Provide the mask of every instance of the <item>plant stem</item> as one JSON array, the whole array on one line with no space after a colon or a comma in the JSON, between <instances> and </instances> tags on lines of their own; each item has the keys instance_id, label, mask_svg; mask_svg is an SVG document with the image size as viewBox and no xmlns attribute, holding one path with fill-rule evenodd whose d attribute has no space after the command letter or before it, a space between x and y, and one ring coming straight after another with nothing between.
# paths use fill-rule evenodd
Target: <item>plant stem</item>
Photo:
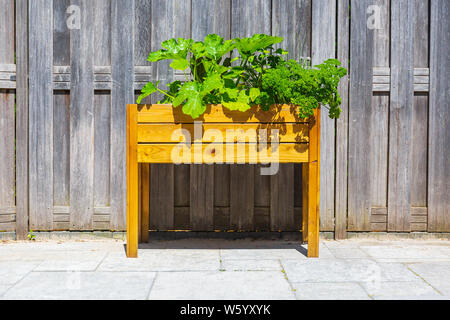
<instances>
[{"instance_id":1,"label":"plant stem","mask_svg":"<svg viewBox=\"0 0 450 320\"><path fill-rule=\"evenodd\" d=\"M172 96L166 92L158 88L156 88L159 92L173 99L174 99L176 98Z\"/></svg>"}]
</instances>

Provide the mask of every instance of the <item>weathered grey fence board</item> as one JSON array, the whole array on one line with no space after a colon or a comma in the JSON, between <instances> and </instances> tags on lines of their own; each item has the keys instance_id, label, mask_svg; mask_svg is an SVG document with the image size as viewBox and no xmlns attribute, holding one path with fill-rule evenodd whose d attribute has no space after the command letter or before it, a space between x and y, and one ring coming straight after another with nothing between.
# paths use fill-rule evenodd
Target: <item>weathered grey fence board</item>
<instances>
[{"instance_id":1,"label":"weathered grey fence board","mask_svg":"<svg viewBox=\"0 0 450 320\"><path fill-rule=\"evenodd\" d=\"M450 45L450 24L446 22L450 14L450 2L445 0L432 0L431 5L430 34L430 88L430 98L429 121L429 150L428 155L429 159L428 172L428 231L433 232L442 232L450 230L450 199L449 195L450 167L450 131L449 126L450 116L449 112L450 90L450 85L448 79L450 72L450 64L448 52Z\"/></svg>"},{"instance_id":2,"label":"weathered grey fence board","mask_svg":"<svg viewBox=\"0 0 450 320\"><path fill-rule=\"evenodd\" d=\"M411 207L427 207L427 165L428 157L427 153L428 137L428 95L425 93L416 93L414 97L414 109L412 113L412 127L411 180ZM415 0L414 23L414 68L428 68L429 50L429 1L425 0Z\"/></svg>"},{"instance_id":3,"label":"weathered grey fence board","mask_svg":"<svg viewBox=\"0 0 450 320\"><path fill-rule=\"evenodd\" d=\"M117 0L111 0L111 55L112 77L111 104L111 165L110 186L111 208L111 217L110 226L112 230L123 230L126 225L126 155L125 151L126 139L126 105L135 101L134 94L134 0L125 1Z\"/></svg>"},{"instance_id":4,"label":"weathered grey fence board","mask_svg":"<svg viewBox=\"0 0 450 320\"><path fill-rule=\"evenodd\" d=\"M372 107L372 112L370 116L370 136L369 140L370 152L369 176L370 184L370 220L371 230L382 231L387 231L387 225L388 161L389 110L389 88L386 91L376 91L374 87L374 90L371 103ZM373 64L374 70L389 70L385 77L389 87L390 83L390 0L378 0L373 2L374 7L368 9L369 13L373 19L368 18L368 25L373 31ZM374 80L376 76L376 71L374 71Z\"/></svg>"},{"instance_id":5,"label":"weathered grey fence board","mask_svg":"<svg viewBox=\"0 0 450 320\"><path fill-rule=\"evenodd\" d=\"M388 197L388 231L410 231L411 201L411 151L412 115L414 99L413 69L414 65L414 2L407 0L399 0L391 3L391 74L389 148L389 171L388 176L389 180Z\"/></svg>"},{"instance_id":6,"label":"weathered grey fence board","mask_svg":"<svg viewBox=\"0 0 450 320\"><path fill-rule=\"evenodd\" d=\"M28 228L28 213L29 209L28 196L28 178L29 174L28 169L28 92L28 0L15 0L16 24L16 64L17 72L16 81L17 85L16 90L16 180L16 198L20 200L16 202L16 237L20 240L26 239Z\"/></svg>"},{"instance_id":7,"label":"weathered grey fence board","mask_svg":"<svg viewBox=\"0 0 450 320\"><path fill-rule=\"evenodd\" d=\"M15 204L15 167L14 163L15 117L14 106L15 102L14 91L7 89L0 89L0 185L0 210L8 212L14 210ZM0 30L4 30L0 34L0 64L14 64L14 54L15 40L14 36L15 30L14 15L11 13L14 12L14 2L9 0L1 0L0 5L3 9L0 13ZM0 229L5 229L11 231L15 229L15 214L0 215Z\"/></svg>"},{"instance_id":8,"label":"weathered grey fence board","mask_svg":"<svg viewBox=\"0 0 450 320\"><path fill-rule=\"evenodd\" d=\"M53 91L52 87L53 55L53 1L48 0L29 1L29 118L29 152L30 156L29 169L29 182L30 188L29 192L30 206L30 228L40 230L51 230L53 226Z\"/></svg>"},{"instance_id":9,"label":"weathered grey fence board","mask_svg":"<svg viewBox=\"0 0 450 320\"><path fill-rule=\"evenodd\" d=\"M77 0L70 3L80 8L80 29L71 29L70 36L71 61L70 120L70 230L92 230L93 225L94 201L94 129L94 24L90 22L94 21L94 2L86 0Z\"/></svg>"},{"instance_id":10,"label":"weathered grey fence board","mask_svg":"<svg viewBox=\"0 0 450 320\"><path fill-rule=\"evenodd\" d=\"M53 167L54 177L53 186L54 190L53 201L53 206L70 206L70 94L66 91L58 91L54 93L53 104L53 152L54 150L53 159Z\"/></svg>"},{"instance_id":11,"label":"weathered grey fence board","mask_svg":"<svg viewBox=\"0 0 450 320\"><path fill-rule=\"evenodd\" d=\"M286 0L282 1L272 1L272 35L281 36L285 37L285 40L278 46L289 50L289 58L298 59L301 57L310 57L311 53L310 48L311 50L311 0Z\"/></svg>"},{"instance_id":12,"label":"weathered grey fence board","mask_svg":"<svg viewBox=\"0 0 450 320\"><path fill-rule=\"evenodd\" d=\"M336 122L336 160L335 195L335 239L345 239L347 226L347 184L348 154L348 121L349 111L348 107L349 101L349 96L348 75L341 80L339 87L339 91L342 101L340 118ZM339 0L337 3L337 57L341 62L343 67L348 69L349 63L349 33L350 29L349 24L349 0Z\"/></svg>"},{"instance_id":13,"label":"weathered grey fence board","mask_svg":"<svg viewBox=\"0 0 450 320\"><path fill-rule=\"evenodd\" d=\"M111 172L111 132L110 128L111 118L111 96L109 91L96 91L94 98L94 192L93 199L95 207L110 207L110 188ZM94 3L94 63L95 66L111 66L111 0L96 0ZM111 221L108 215L108 222Z\"/></svg>"},{"instance_id":14,"label":"weathered grey fence board","mask_svg":"<svg viewBox=\"0 0 450 320\"><path fill-rule=\"evenodd\" d=\"M324 231L334 231L334 204L335 182L335 120L329 118L326 108L322 108L321 117L320 156L320 228ZM312 1L312 23L311 30L312 34L311 55L313 66L329 58L335 58L336 20L336 1L330 0Z\"/></svg>"},{"instance_id":15,"label":"weathered grey fence board","mask_svg":"<svg viewBox=\"0 0 450 320\"><path fill-rule=\"evenodd\" d=\"M373 38L373 31L367 27L366 20L366 12L367 8L372 2L367 0L351 2L350 43L355 45L350 45L350 56L351 62L350 66L349 111L348 182L348 231L370 231L370 200L371 196L370 183L370 146L367 142L370 140L372 88Z\"/></svg>"}]
</instances>

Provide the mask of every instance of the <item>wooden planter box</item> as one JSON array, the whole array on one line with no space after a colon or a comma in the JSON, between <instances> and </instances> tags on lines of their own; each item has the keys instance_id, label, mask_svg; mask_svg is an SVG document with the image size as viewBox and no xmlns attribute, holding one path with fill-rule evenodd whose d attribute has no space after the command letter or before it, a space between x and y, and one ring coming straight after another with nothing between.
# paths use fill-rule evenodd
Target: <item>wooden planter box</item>
<instances>
[{"instance_id":1,"label":"wooden planter box","mask_svg":"<svg viewBox=\"0 0 450 320\"><path fill-rule=\"evenodd\" d=\"M140 221L148 221L148 198L140 209L139 189L148 190L148 179L139 182L138 163L286 163L309 163L302 166L303 216L302 230L303 241L308 242L308 257L319 257L319 188L320 148L320 109L315 110L314 117L306 120L297 118L296 107L287 105L273 106L270 111L263 111L256 107L247 112L231 111L219 105L208 106L206 113L196 120L182 113L181 108L174 108L170 105L127 105L127 257L137 257L138 241L148 241L148 224L144 223L140 226Z\"/></svg>"}]
</instances>

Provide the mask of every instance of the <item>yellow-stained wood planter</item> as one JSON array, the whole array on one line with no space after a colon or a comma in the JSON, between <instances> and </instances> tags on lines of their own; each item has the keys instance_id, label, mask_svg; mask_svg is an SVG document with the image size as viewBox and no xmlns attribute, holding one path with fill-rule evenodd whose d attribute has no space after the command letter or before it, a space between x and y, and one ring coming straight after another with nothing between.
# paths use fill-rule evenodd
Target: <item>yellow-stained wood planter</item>
<instances>
[{"instance_id":1,"label":"yellow-stained wood planter","mask_svg":"<svg viewBox=\"0 0 450 320\"><path fill-rule=\"evenodd\" d=\"M312 118L305 120L297 118L297 107L287 105L273 106L270 111L263 111L256 106L247 112L231 111L219 105L208 106L207 111L198 119L193 119L182 113L181 108L174 108L170 105L127 105L127 257L137 257L138 241L148 242L149 228L149 183L147 166L139 167L139 163L272 163L308 163L302 167L303 214L302 234L304 242L308 242L308 257L319 257L319 182L320 160L320 109L316 109Z\"/></svg>"}]
</instances>

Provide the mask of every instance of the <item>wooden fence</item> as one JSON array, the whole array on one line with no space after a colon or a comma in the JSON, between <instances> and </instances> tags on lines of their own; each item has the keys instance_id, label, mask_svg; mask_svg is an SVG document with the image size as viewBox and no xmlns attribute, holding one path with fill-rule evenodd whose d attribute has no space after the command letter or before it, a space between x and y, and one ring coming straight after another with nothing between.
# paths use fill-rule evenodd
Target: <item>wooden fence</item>
<instances>
[{"instance_id":1,"label":"wooden fence","mask_svg":"<svg viewBox=\"0 0 450 320\"><path fill-rule=\"evenodd\" d=\"M285 36L284 46L292 57L311 56L314 64L335 56L349 69L349 75L341 82L342 116L337 121L329 119L324 111L322 120L320 225L322 231L334 231L336 238L345 238L347 231L450 232L450 164L449 92L450 2L445 0L204 0L0 0L0 166L0 231L16 231L20 239L29 230L125 230L125 210L125 131L126 103L134 103L138 91L146 81L159 79L164 82L180 75L170 73L167 63L150 66L146 59L149 52L158 49L161 41L174 37L191 37L199 39L212 32L227 38L263 33ZM154 165L141 167L142 174L150 179L150 228L157 230L252 230L290 231L299 230L301 225L301 166L283 164L276 176L260 176L258 166L242 165Z\"/></svg>"}]
</instances>

